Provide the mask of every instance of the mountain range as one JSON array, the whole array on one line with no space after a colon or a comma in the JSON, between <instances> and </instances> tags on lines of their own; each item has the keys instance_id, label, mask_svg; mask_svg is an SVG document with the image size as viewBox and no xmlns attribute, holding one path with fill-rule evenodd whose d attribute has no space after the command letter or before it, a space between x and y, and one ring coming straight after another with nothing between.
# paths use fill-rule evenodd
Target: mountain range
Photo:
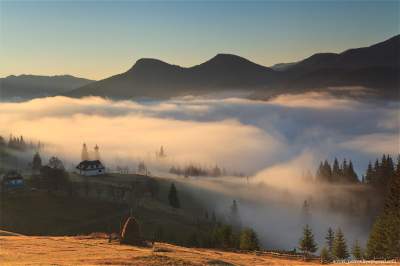
<instances>
[{"instance_id":1,"label":"mountain range","mask_svg":"<svg viewBox=\"0 0 400 266\"><path fill-rule=\"evenodd\" d=\"M67 92L90 83L94 81L67 75L49 76L27 75L22 75L16 76L12 75L4 78L0 78L0 101L5 100L10 101L16 101L49 96Z\"/></svg>"},{"instance_id":2,"label":"mountain range","mask_svg":"<svg viewBox=\"0 0 400 266\"><path fill-rule=\"evenodd\" d=\"M98 96L119 99L154 98L156 99L187 95L197 95L230 91L245 91L250 97L261 98L283 93L294 93L340 86L359 86L370 88L373 93L374 97L400 98L400 34L387 40L367 47L350 49L340 53L317 53L299 62L277 64L271 67L262 66L239 56L231 54L219 54L204 63L190 67L183 67L167 63L157 59L147 58L139 59L128 71L99 81L95 81L67 76L57 76L51 77L24 75L7 77L0 80L0 97L13 97L28 98L41 97L49 95L63 95L71 97Z\"/></svg>"},{"instance_id":3,"label":"mountain range","mask_svg":"<svg viewBox=\"0 0 400 266\"><path fill-rule=\"evenodd\" d=\"M77 97L92 95L114 98L163 98L191 94L203 94L231 90L242 90L250 92L258 96L265 96L288 92L293 92L337 86L362 86L374 89L378 95L389 97L398 96L400 80L400 34L383 42L367 47L348 50L338 54L334 53L319 53L296 63L280 64L271 68L260 65L238 56L230 54L219 54L202 64L187 68L166 63L160 60L146 58L138 60L129 71L87 85L67 93L68 96Z\"/></svg>"}]
</instances>

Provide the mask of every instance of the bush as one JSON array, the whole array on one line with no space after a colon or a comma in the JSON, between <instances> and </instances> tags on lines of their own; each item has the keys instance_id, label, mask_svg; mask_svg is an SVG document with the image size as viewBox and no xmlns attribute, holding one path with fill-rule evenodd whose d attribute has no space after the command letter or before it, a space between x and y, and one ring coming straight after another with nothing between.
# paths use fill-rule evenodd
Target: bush
<instances>
[{"instance_id":1,"label":"bush","mask_svg":"<svg viewBox=\"0 0 400 266\"><path fill-rule=\"evenodd\" d=\"M240 243L239 245L240 249L245 250L259 250L259 244L257 236L255 232L251 229L245 229L241 232L240 237Z\"/></svg>"}]
</instances>

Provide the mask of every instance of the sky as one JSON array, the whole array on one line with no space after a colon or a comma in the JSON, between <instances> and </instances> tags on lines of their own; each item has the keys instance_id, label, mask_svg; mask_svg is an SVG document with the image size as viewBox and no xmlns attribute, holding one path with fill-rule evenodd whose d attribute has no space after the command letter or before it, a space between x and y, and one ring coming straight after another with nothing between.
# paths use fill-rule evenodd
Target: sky
<instances>
[{"instance_id":1,"label":"sky","mask_svg":"<svg viewBox=\"0 0 400 266\"><path fill-rule=\"evenodd\" d=\"M276 63L298 61L318 52L339 52L351 48L366 46L385 40L400 33L400 1L222 1L34 1L0 1L0 77L23 74L52 75L68 74L97 80L126 71L141 57L157 58L170 63L188 67L204 62L219 53L232 53L242 56L262 65L270 66Z\"/></svg>"}]
</instances>

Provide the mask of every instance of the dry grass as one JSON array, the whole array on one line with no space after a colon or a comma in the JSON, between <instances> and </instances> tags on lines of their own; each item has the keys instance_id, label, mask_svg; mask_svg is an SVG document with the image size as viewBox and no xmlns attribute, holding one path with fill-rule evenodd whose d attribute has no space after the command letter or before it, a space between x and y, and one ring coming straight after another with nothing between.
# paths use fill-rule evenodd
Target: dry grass
<instances>
[{"instance_id":1,"label":"dry grass","mask_svg":"<svg viewBox=\"0 0 400 266\"><path fill-rule=\"evenodd\" d=\"M260 253L238 253L207 249L187 248L161 243L156 243L154 248L146 248L121 245L114 241L110 243L103 237L98 237L92 236L66 237L38 237L16 236L0 236L0 261L2 265L112 265L186 265L190 266L195 265L249 265L253 266L260 265L277 265L281 266L288 265L319 265L318 263L312 262L304 262L299 260L279 259Z\"/></svg>"}]
</instances>

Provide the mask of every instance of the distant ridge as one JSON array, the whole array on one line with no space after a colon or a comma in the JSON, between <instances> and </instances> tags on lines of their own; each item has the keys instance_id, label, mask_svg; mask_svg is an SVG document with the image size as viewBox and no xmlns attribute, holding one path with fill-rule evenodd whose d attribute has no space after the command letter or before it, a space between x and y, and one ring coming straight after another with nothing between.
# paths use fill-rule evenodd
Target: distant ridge
<instances>
[{"instance_id":1,"label":"distant ridge","mask_svg":"<svg viewBox=\"0 0 400 266\"><path fill-rule=\"evenodd\" d=\"M71 90L72 85L64 90L60 89L59 94L72 97L99 96L119 99L158 98L166 98L191 94L194 95L237 90L245 91L258 98L289 92L299 92L336 86L362 86L373 89L376 97L391 97L400 98L399 92L400 84L400 34L387 40L367 47L350 49L340 53L317 53L301 61L294 63L276 65L271 68L257 64L237 55L220 53L203 63L190 67L183 67L167 63L157 59L147 58L140 59L126 72L95 82L83 79L82 84L74 83L76 89Z\"/></svg>"},{"instance_id":2,"label":"distant ridge","mask_svg":"<svg viewBox=\"0 0 400 266\"><path fill-rule=\"evenodd\" d=\"M65 94L69 96L78 97L90 95L94 95L113 98L163 98L188 94L199 94L212 92L223 89L249 89L256 87L263 86L272 79L273 70L269 68L256 64L244 58L235 55L225 54L219 54L206 62L192 67L186 68L169 64L159 60L147 58L139 59L127 72L104 79L82 87Z\"/></svg>"},{"instance_id":3,"label":"distant ridge","mask_svg":"<svg viewBox=\"0 0 400 266\"><path fill-rule=\"evenodd\" d=\"M67 92L71 90L88 84L94 81L88 79L80 78L69 75L42 76L40 75L28 75L24 74L19 76L11 75L0 79L0 101L11 100L16 101L55 95Z\"/></svg>"}]
</instances>

